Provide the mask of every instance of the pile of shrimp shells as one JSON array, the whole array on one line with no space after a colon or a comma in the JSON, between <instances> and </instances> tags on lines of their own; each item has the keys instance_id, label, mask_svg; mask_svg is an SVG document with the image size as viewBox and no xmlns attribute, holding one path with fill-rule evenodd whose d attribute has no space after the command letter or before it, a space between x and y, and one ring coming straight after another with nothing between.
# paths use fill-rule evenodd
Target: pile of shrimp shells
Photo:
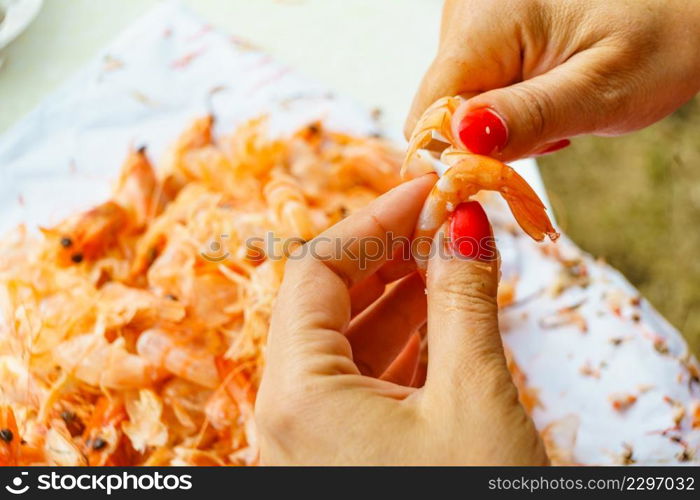
<instances>
[{"instance_id":1,"label":"pile of shrimp shells","mask_svg":"<svg viewBox=\"0 0 700 500\"><path fill-rule=\"evenodd\" d=\"M274 237L308 240L400 182L398 172L403 157L380 138L355 137L326 130L319 122L311 124L284 138L268 138L265 117L249 120L229 136L212 137L212 117L199 118L186 129L155 167L146 148L129 151L110 200L40 232L19 226L0 243L0 446L0 465L255 465L258 459L252 408L261 375L269 317L283 273L284 258L270 258L264 247L251 247L248 239Z\"/></svg>"}]
</instances>

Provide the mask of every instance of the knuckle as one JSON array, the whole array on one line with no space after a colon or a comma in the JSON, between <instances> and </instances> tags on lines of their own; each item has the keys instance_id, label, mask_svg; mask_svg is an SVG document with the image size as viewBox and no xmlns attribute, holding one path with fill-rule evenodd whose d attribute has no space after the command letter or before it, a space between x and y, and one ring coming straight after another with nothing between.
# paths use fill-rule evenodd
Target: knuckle
<instances>
[{"instance_id":1,"label":"knuckle","mask_svg":"<svg viewBox=\"0 0 700 500\"><path fill-rule=\"evenodd\" d=\"M437 288L443 293L439 294L450 302L450 306L463 308L475 313L475 317L484 316L491 318L496 310L496 298L497 284L491 266L475 264L471 264L467 266L457 266L437 277Z\"/></svg>"},{"instance_id":2,"label":"knuckle","mask_svg":"<svg viewBox=\"0 0 700 500\"><path fill-rule=\"evenodd\" d=\"M529 133L535 137L541 137L545 135L547 131L556 126L554 110L555 108L552 98L547 91L527 82L525 82L512 88L512 98L514 106L520 116L519 123L524 125L529 128Z\"/></svg>"}]
</instances>

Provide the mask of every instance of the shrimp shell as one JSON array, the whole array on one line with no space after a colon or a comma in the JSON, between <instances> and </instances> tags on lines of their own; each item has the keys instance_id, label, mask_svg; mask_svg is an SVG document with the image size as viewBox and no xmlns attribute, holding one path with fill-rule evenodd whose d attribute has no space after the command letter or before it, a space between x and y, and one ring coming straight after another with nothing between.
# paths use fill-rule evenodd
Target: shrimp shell
<instances>
[{"instance_id":1,"label":"shrimp shell","mask_svg":"<svg viewBox=\"0 0 700 500\"><path fill-rule=\"evenodd\" d=\"M423 148L429 144L433 138L433 134L436 132L441 134L445 140L451 144L456 145L458 140L453 131L451 124L454 113L464 101L462 97L456 96L454 97L444 97L436 101L426 109L417 122L410 138L406 155L401 168L401 178L408 178L414 177L428 172L421 170L413 173L410 168L418 150Z\"/></svg>"}]
</instances>

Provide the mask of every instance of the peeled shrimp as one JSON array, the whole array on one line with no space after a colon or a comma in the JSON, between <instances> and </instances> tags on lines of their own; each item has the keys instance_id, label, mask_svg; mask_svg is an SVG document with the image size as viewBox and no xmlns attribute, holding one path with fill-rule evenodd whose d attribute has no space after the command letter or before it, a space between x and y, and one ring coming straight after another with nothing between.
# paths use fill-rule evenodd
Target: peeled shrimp
<instances>
[{"instance_id":1,"label":"peeled shrimp","mask_svg":"<svg viewBox=\"0 0 700 500\"><path fill-rule=\"evenodd\" d=\"M434 134L439 134L441 139L452 145L443 151L440 158L441 162L447 166L447 170L433 188L425 203L416 228L416 236L432 237L437 230L459 203L466 200L482 190L498 191L508 204L517 222L526 233L538 242L548 236L553 242L559 235L555 230L546 212L546 208L534 191L518 173L507 165L491 157L473 154L467 151L456 132L455 125L464 112L463 99L459 97L446 97L437 101L427 109L418 121L409 142L407 154L402 169L402 175L406 178L425 173L424 169L415 171L412 161L417 150L426 147L434 138Z\"/></svg>"},{"instance_id":2,"label":"peeled shrimp","mask_svg":"<svg viewBox=\"0 0 700 500\"><path fill-rule=\"evenodd\" d=\"M278 226L291 229L291 234L284 234L284 236L298 237L307 240L312 239L318 232L311 217L302 189L294 179L288 176L280 174L273 177L266 185L264 189L265 198L270 207L272 218Z\"/></svg>"},{"instance_id":3,"label":"peeled shrimp","mask_svg":"<svg viewBox=\"0 0 700 500\"><path fill-rule=\"evenodd\" d=\"M137 342L137 353L155 365L161 367L175 375L208 388L215 388L219 383L219 376L216 369L215 357L204 349L178 343L174 336L161 329L151 329L143 332Z\"/></svg>"},{"instance_id":4,"label":"peeled shrimp","mask_svg":"<svg viewBox=\"0 0 700 500\"><path fill-rule=\"evenodd\" d=\"M443 152L442 159L449 167L433 188L422 209L417 226L416 236L432 236L457 205L482 190L498 191L503 196L522 229L535 240L540 241L547 235L554 241L558 236L547 216L545 207L535 192L517 172L510 167L492 158L450 149Z\"/></svg>"},{"instance_id":5,"label":"peeled shrimp","mask_svg":"<svg viewBox=\"0 0 700 500\"><path fill-rule=\"evenodd\" d=\"M94 386L118 389L138 388L149 386L159 378L158 370L145 359L130 353L125 349L123 337L109 344L102 334L93 333L77 336L58 345L53 352L54 359L61 368L83 382Z\"/></svg>"}]
</instances>

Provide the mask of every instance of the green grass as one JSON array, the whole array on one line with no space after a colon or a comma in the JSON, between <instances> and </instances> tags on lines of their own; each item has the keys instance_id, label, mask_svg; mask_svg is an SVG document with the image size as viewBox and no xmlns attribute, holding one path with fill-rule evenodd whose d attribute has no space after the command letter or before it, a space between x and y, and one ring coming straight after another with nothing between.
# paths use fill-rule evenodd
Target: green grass
<instances>
[{"instance_id":1,"label":"green grass","mask_svg":"<svg viewBox=\"0 0 700 500\"><path fill-rule=\"evenodd\" d=\"M553 156L540 159L541 170L558 220L565 232L585 250L596 256L602 257L626 275L664 316L682 331L696 354L700 354L700 96L661 122L644 130L618 138L585 137L575 139L571 147Z\"/></svg>"}]
</instances>

